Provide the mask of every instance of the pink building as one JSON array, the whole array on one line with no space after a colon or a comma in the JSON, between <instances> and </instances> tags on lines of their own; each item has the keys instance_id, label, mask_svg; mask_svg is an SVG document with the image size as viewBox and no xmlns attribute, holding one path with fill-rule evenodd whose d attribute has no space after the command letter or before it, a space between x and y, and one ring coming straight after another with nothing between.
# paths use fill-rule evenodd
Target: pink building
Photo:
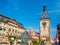
<instances>
[{"instance_id":1,"label":"pink building","mask_svg":"<svg viewBox=\"0 0 60 45\"><path fill-rule=\"evenodd\" d=\"M35 39L39 39L39 36L31 27L28 31L28 33L30 37L30 38Z\"/></svg>"}]
</instances>

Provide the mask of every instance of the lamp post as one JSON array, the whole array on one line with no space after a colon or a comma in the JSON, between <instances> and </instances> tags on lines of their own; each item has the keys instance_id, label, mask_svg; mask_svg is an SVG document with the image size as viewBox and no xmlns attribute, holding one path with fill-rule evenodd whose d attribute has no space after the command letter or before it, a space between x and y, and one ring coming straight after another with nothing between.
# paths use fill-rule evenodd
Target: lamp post
<instances>
[{"instance_id":1,"label":"lamp post","mask_svg":"<svg viewBox=\"0 0 60 45\"><path fill-rule=\"evenodd\" d=\"M14 37L10 36L10 33L8 31L8 39L10 43L10 45L12 45L12 44L14 41Z\"/></svg>"}]
</instances>

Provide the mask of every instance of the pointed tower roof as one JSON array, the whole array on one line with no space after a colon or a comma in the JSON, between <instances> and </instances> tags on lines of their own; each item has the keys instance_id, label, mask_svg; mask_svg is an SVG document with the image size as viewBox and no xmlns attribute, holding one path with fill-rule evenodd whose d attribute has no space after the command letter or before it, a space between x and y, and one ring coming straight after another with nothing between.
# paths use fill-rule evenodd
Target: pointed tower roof
<instances>
[{"instance_id":1,"label":"pointed tower roof","mask_svg":"<svg viewBox=\"0 0 60 45\"><path fill-rule=\"evenodd\" d=\"M42 14L40 18L41 19L49 19L49 17L46 9L46 5L43 5L43 9Z\"/></svg>"}]
</instances>

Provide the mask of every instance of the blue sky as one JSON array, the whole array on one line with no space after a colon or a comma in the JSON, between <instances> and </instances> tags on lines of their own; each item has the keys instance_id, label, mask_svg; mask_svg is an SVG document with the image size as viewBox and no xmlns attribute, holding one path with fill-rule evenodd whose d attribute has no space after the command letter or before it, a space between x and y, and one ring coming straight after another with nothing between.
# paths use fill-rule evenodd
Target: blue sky
<instances>
[{"instance_id":1,"label":"blue sky","mask_svg":"<svg viewBox=\"0 0 60 45\"><path fill-rule=\"evenodd\" d=\"M23 24L27 31L29 28L30 27L32 27L37 33L39 30L39 22L40 20L39 19L41 15L42 11L43 7L42 9L43 5L43 0L0 0L0 13L11 18L13 18L17 20L19 22ZM55 36L56 32L57 28L56 30L57 26L57 25L60 21L59 18L60 20L60 0L45 0L48 13L48 14L50 18L50 26L51 34L51 38L53 38Z\"/></svg>"}]
</instances>

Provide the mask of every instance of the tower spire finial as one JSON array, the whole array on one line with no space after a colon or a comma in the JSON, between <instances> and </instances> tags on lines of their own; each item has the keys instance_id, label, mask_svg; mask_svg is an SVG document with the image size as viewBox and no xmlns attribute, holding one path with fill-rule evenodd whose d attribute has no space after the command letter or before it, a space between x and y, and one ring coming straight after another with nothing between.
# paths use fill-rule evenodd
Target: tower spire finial
<instances>
[{"instance_id":1,"label":"tower spire finial","mask_svg":"<svg viewBox=\"0 0 60 45\"><path fill-rule=\"evenodd\" d=\"M49 19L49 17L46 9L46 5L45 4L46 0L42 1L44 2L42 14L40 19Z\"/></svg>"},{"instance_id":2,"label":"tower spire finial","mask_svg":"<svg viewBox=\"0 0 60 45\"><path fill-rule=\"evenodd\" d=\"M43 0L43 11L47 10L46 9L46 6L45 1L47 0Z\"/></svg>"},{"instance_id":3,"label":"tower spire finial","mask_svg":"<svg viewBox=\"0 0 60 45\"><path fill-rule=\"evenodd\" d=\"M43 5L43 13L46 9L46 5Z\"/></svg>"}]
</instances>

